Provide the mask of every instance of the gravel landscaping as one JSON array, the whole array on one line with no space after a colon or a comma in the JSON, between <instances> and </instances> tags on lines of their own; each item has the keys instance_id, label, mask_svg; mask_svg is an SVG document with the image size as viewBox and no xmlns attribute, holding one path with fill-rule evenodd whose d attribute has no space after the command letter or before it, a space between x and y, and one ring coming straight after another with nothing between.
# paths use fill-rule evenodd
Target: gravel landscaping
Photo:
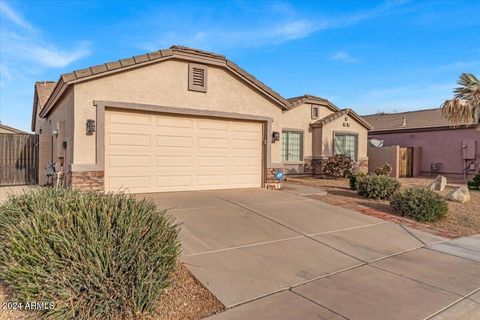
<instances>
[{"instance_id":1,"label":"gravel landscaping","mask_svg":"<svg viewBox=\"0 0 480 320\"><path fill-rule=\"evenodd\" d=\"M318 199L336 205L340 205L345 207L359 205L363 206L389 214L396 214L395 211L386 200L376 200L366 199L358 195L356 191L350 190L348 179L337 179L339 180L323 179L305 176L306 177L288 177L287 181L293 183L298 183L316 187L320 187L327 191L327 196L314 196ZM462 236L474 235L480 233L480 191L470 190L471 200L463 204L454 202L448 201L449 210L446 217L439 221L427 224L437 228L446 230ZM434 178L399 178L402 188L415 186L420 187L426 187ZM448 181L447 189L439 193L444 196L450 191L461 185L462 181Z\"/></svg>"},{"instance_id":2,"label":"gravel landscaping","mask_svg":"<svg viewBox=\"0 0 480 320\"><path fill-rule=\"evenodd\" d=\"M191 320L201 319L213 314L223 311L225 308L222 303L193 276L183 264L179 264L174 274L172 275L173 283L160 298L158 301L158 305L155 311L152 315L144 316L135 319L144 320L176 320L180 319ZM40 319L34 314L16 310L1 310L0 315L0 320ZM0 282L0 305L5 301L14 301L15 299L10 297L4 284Z\"/></svg>"}]
</instances>

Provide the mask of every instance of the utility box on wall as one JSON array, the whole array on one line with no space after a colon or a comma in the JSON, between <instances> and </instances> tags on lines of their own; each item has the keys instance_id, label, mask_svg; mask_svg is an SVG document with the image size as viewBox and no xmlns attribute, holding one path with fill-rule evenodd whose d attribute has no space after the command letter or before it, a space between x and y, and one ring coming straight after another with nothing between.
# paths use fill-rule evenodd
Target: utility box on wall
<instances>
[{"instance_id":1,"label":"utility box on wall","mask_svg":"<svg viewBox=\"0 0 480 320\"><path fill-rule=\"evenodd\" d=\"M474 140L463 140L462 143L462 158L465 160L473 160L475 159L476 151L476 141Z\"/></svg>"}]
</instances>

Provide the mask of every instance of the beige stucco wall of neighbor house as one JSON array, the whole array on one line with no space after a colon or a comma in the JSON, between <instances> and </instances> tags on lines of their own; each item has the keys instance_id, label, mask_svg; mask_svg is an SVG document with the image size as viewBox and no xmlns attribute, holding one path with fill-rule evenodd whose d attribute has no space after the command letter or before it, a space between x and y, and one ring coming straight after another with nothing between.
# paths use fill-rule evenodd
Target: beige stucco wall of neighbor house
<instances>
[{"instance_id":1,"label":"beige stucco wall of neighbor house","mask_svg":"<svg viewBox=\"0 0 480 320\"><path fill-rule=\"evenodd\" d=\"M321 144L321 154L313 154L319 156L329 156L333 155L333 142L334 132L343 132L350 133L358 135L358 154L357 152L358 160L363 160L367 159L367 150L368 134L368 130L354 119L348 115L338 118L328 123L321 128L321 133L316 137L320 138ZM348 123L350 126L343 126Z\"/></svg>"},{"instance_id":2,"label":"beige stucco wall of neighbor house","mask_svg":"<svg viewBox=\"0 0 480 320\"><path fill-rule=\"evenodd\" d=\"M3 133L12 134L17 132L4 128L0 127L0 133Z\"/></svg>"},{"instance_id":3,"label":"beige stucco wall of neighbor house","mask_svg":"<svg viewBox=\"0 0 480 320\"><path fill-rule=\"evenodd\" d=\"M54 130L61 129L58 136L53 136L52 143L52 160L57 164L56 166L57 170L60 170L60 156L64 155L64 164L63 168L64 172L68 173L69 165L73 163L73 157L74 153L73 149L74 131L74 91L72 88L67 91L57 103L56 107L43 121L37 122L36 133L39 133L41 128L42 134L52 135ZM66 150L63 150L62 145L62 141L67 141L67 146ZM67 185L68 183L68 176L67 178Z\"/></svg>"},{"instance_id":4,"label":"beige stucco wall of neighbor house","mask_svg":"<svg viewBox=\"0 0 480 320\"><path fill-rule=\"evenodd\" d=\"M96 108L93 104L94 100L138 103L171 107L238 113L273 118L272 131L282 131L282 112L281 108L254 88L224 68L216 66L208 66L208 89L206 93L188 90L188 61L169 60L163 62L127 71L85 82L75 84L75 122L74 135L76 147L73 156L75 165L95 164L96 158L96 135L85 135L85 124L88 119L96 119ZM281 143L277 142L271 145L271 163L281 163ZM267 136L267 140L270 144L271 138Z\"/></svg>"}]
</instances>

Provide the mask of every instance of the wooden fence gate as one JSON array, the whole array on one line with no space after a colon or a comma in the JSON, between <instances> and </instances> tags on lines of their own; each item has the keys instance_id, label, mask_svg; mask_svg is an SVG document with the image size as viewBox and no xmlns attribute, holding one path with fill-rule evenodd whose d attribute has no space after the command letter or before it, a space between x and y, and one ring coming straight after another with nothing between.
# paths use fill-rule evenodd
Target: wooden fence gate
<instances>
[{"instance_id":1,"label":"wooden fence gate","mask_svg":"<svg viewBox=\"0 0 480 320\"><path fill-rule=\"evenodd\" d=\"M21 185L37 184L38 178L38 135L30 134L10 134L0 133L0 186Z\"/></svg>"},{"instance_id":2,"label":"wooden fence gate","mask_svg":"<svg viewBox=\"0 0 480 320\"><path fill-rule=\"evenodd\" d=\"M400 148L399 149L399 177L412 177L413 175L413 148L411 147L402 147Z\"/></svg>"}]
</instances>

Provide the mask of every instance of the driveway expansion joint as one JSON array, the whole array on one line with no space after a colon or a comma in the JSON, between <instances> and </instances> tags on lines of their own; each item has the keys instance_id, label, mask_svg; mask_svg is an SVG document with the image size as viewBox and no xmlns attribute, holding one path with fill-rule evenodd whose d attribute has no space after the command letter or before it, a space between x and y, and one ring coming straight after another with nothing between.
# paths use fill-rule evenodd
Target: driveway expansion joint
<instances>
[{"instance_id":1,"label":"driveway expansion joint","mask_svg":"<svg viewBox=\"0 0 480 320\"><path fill-rule=\"evenodd\" d=\"M476 293L480 291L480 288L479 288L475 290L448 305L431 315L430 315L423 319L424 320L428 320L453 307L457 304L465 300L467 300L479 305L480 307L480 304L475 301L470 299L469 297Z\"/></svg>"},{"instance_id":2,"label":"driveway expansion joint","mask_svg":"<svg viewBox=\"0 0 480 320\"><path fill-rule=\"evenodd\" d=\"M329 311L337 315L346 320L350 320L351 319L347 317L317 302L291 289L289 289L289 291L306 300Z\"/></svg>"},{"instance_id":3,"label":"driveway expansion joint","mask_svg":"<svg viewBox=\"0 0 480 320\"><path fill-rule=\"evenodd\" d=\"M427 244L418 237L415 235L404 226L402 225L404 224L399 224L399 226L413 237L423 244L425 246L427 246Z\"/></svg>"},{"instance_id":4,"label":"driveway expansion joint","mask_svg":"<svg viewBox=\"0 0 480 320\"><path fill-rule=\"evenodd\" d=\"M460 294L443 288L436 285L419 280L390 270L373 265L369 264L370 267L378 269L395 275L404 278L432 287L433 287L440 290L463 298L467 297ZM467 294L469 295L473 294L478 290L477 288L474 292Z\"/></svg>"},{"instance_id":5,"label":"driveway expansion joint","mask_svg":"<svg viewBox=\"0 0 480 320\"><path fill-rule=\"evenodd\" d=\"M464 259L469 261L473 261L474 262L479 263L479 261L463 256L454 254L449 252L441 251L435 249L430 247L431 246L426 246L425 249L429 250L434 252L441 253L452 256L458 258ZM448 241L444 241L447 242L452 241L450 240ZM443 243L445 242L440 242ZM435 244L437 244L436 242Z\"/></svg>"},{"instance_id":6,"label":"driveway expansion joint","mask_svg":"<svg viewBox=\"0 0 480 320\"><path fill-rule=\"evenodd\" d=\"M227 199L225 199L221 197L215 196L216 197L221 200L226 201L252 213L262 217L270 221L278 224L284 227L305 237L316 242L328 247L338 252L348 256L361 262L366 263L366 261L364 261L348 253L342 251L332 246L322 242L317 239L299 231L289 226L279 222L273 219L255 211L247 207Z\"/></svg>"}]
</instances>

